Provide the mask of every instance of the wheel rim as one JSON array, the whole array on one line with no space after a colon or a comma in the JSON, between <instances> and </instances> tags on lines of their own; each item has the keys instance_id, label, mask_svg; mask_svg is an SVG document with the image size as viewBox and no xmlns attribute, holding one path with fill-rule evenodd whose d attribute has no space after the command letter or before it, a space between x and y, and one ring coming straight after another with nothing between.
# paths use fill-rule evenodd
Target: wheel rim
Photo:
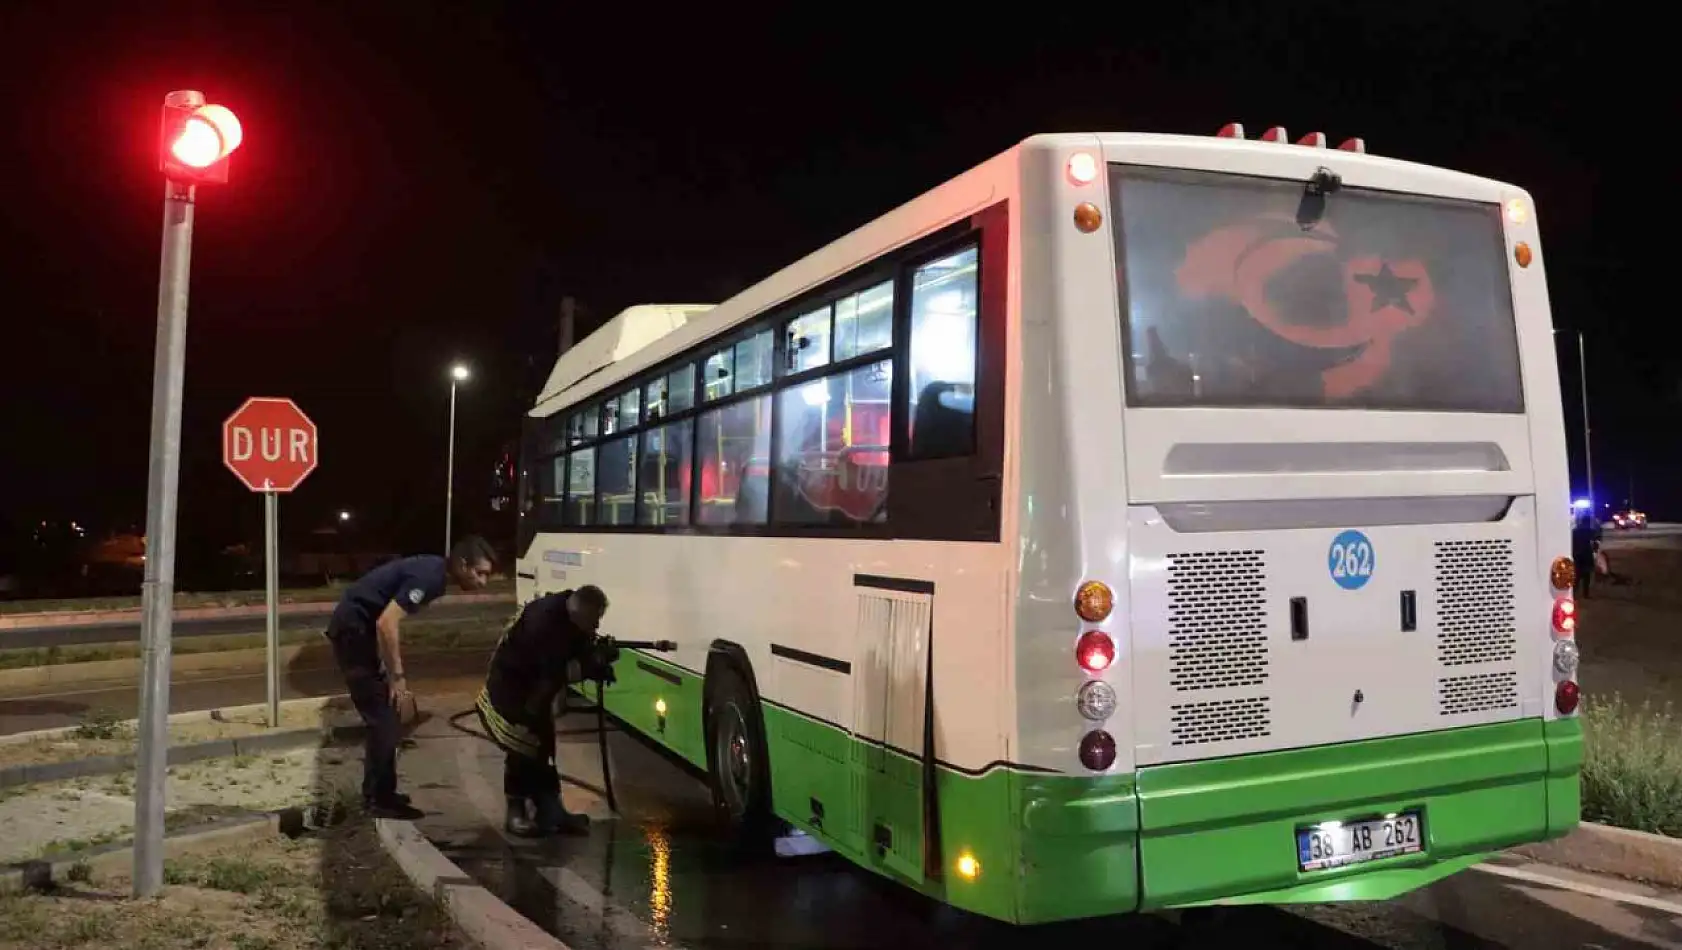
<instances>
[{"instance_id":1,"label":"wheel rim","mask_svg":"<svg viewBox=\"0 0 1682 950\"><path fill-rule=\"evenodd\" d=\"M753 755L745 719L738 707L732 703L726 705L718 730L717 758L722 791L728 806L733 815L745 814L752 773Z\"/></svg>"}]
</instances>

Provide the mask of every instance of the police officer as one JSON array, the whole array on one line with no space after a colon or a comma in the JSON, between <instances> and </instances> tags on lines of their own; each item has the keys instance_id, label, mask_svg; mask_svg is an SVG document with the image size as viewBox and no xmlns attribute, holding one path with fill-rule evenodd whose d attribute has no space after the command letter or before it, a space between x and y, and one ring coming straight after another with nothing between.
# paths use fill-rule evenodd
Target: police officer
<instances>
[{"instance_id":1,"label":"police officer","mask_svg":"<svg viewBox=\"0 0 1682 950\"><path fill-rule=\"evenodd\" d=\"M396 754L399 738L398 705L412 703L400 650L400 622L445 594L450 581L469 593L487 586L495 553L484 539L470 535L454 545L448 557L425 555L402 558L377 567L349 587L332 614L326 634L354 705L367 728L362 792L365 809L377 817L413 819L422 815L397 788Z\"/></svg>"},{"instance_id":2,"label":"police officer","mask_svg":"<svg viewBox=\"0 0 1682 950\"><path fill-rule=\"evenodd\" d=\"M477 714L488 735L506 753L503 783L507 804L506 831L519 837L535 837L558 833L582 834L588 830L588 817L565 810L560 797L560 777L555 765L556 739L553 703L566 688L569 664L577 662L586 678L610 675L611 671L593 668L591 647L609 601L599 588L588 585L535 598L525 605L510 624L493 654L486 682L475 703Z\"/></svg>"}]
</instances>

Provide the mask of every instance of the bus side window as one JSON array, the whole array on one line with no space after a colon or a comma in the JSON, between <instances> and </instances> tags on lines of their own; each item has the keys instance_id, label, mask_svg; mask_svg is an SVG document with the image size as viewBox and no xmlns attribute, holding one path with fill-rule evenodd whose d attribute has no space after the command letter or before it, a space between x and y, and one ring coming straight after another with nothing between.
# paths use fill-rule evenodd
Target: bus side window
<instances>
[{"instance_id":1,"label":"bus side window","mask_svg":"<svg viewBox=\"0 0 1682 950\"><path fill-rule=\"evenodd\" d=\"M913 275L910 314L910 371L907 413L909 436L907 458L913 461L973 455L976 441L975 387L977 372L978 336L978 249L972 247L917 267Z\"/></svg>"}]
</instances>

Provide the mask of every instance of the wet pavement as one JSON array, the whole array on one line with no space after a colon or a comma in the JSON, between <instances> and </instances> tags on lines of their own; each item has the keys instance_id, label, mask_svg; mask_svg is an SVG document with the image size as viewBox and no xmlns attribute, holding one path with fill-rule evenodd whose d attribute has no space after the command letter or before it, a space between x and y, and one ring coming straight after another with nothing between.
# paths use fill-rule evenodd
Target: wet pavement
<instances>
[{"instance_id":1,"label":"wet pavement","mask_svg":"<svg viewBox=\"0 0 1682 950\"><path fill-rule=\"evenodd\" d=\"M1651 905L1680 905L1676 894L1632 904L1473 870L1392 902L1276 908L1229 908L1205 914L1124 917L1030 928L1014 927L964 914L912 894L829 854L750 861L737 856L714 822L706 788L680 765L630 735L610 731L609 749L620 818L612 818L603 796L594 716L575 713L563 721L562 756L568 806L595 818L589 837L527 842L502 836L501 755L489 742L463 732L480 728L471 714L451 725L447 714L471 709L470 695L442 698L401 763L406 785L429 815L418 824L431 840L482 884L576 950L800 948L1003 948L1047 941L1077 941L1074 946L1144 947L1439 948L1682 948L1682 916ZM1515 872L1521 876L1554 870L1531 865Z\"/></svg>"}]
</instances>

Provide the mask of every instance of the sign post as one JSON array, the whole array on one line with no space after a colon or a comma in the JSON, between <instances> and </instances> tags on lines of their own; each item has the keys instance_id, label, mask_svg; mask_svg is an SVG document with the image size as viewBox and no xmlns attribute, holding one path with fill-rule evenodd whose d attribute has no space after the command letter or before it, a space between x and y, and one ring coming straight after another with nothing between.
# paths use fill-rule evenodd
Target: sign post
<instances>
[{"instance_id":1,"label":"sign post","mask_svg":"<svg viewBox=\"0 0 1682 950\"><path fill-rule=\"evenodd\" d=\"M250 490L264 494L265 525L267 686L267 711L270 728L279 726L278 563L278 494L292 491L317 467L317 431L315 425L290 399L256 397L249 399L223 423L223 462Z\"/></svg>"},{"instance_id":2,"label":"sign post","mask_svg":"<svg viewBox=\"0 0 1682 950\"><path fill-rule=\"evenodd\" d=\"M272 490L264 493L265 522L266 612L267 719L270 728L279 728L280 722L279 712L278 573L278 494Z\"/></svg>"}]
</instances>

